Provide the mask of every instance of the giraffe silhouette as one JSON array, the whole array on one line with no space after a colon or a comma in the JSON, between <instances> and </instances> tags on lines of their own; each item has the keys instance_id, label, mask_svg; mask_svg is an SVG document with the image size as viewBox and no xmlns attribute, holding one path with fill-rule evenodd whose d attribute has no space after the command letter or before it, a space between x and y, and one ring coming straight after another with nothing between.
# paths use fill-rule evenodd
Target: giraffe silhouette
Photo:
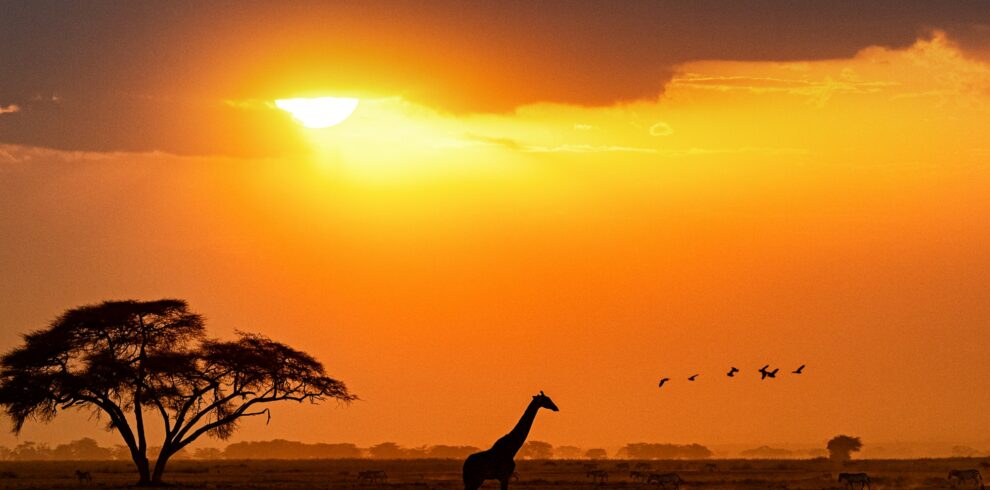
<instances>
[{"instance_id":1,"label":"giraffe silhouette","mask_svg":"<svg viewBox=\"0 0 990 490\"><path fill-rule=\"evenodd\" d=\"M535 395L525 410L518 423L509 433L497 440L493 446L488 450L472 454L466 459L463 468L463 477L465 490L477 490L485 480L499 480L502 490L508 489L509 482L515 470L514 457L525 441L540 408L545 408L555 412L559 410L552 400L541 391L539 395Z\"/></svg>"}]
</instances>

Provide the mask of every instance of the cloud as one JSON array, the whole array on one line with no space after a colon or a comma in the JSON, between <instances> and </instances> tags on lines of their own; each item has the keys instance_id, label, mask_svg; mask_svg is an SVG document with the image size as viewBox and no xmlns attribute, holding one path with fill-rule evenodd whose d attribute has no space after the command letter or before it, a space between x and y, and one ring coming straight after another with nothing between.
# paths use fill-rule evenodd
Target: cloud
<instances>
[{"instance_id":1,"label":"cloud","mask_svg":"<svg viewBox=\"0 0 990 490\"><path fill-rule=\"evenodd\" d=\"M7 114L17 113L21 110L20 106L16 104L9 104L11 105L4 106L0 105L0 115Z\"/></svg>"},{"instance_id":2,"label":"cloud","mask_svg":"<svg viewBox=\"0 0 990 490\"><path fill-rule=\"evenodd\" d=\"M473 133L465 133L460 139L477 144L493 146L499 147L511 150L521 150L525 147L515 139L504 137L497 137L481 135Z\"/></svg>"},{"instance_id":3,"label":"cloud","mask_svg":"<svg viewBox=\"0 0 990 490\"><path fill-rule=\"evenodd\" d=\"M656 153L659 151L655 148L635 147L612 145L569 144L565 144L554 146L531 145L523 147L523 151L533 153L601 153L608 152L631 153Z\"/></svg>"},{"instance_id":4,"label":"cloud","mask_svg":"<svg viewBox=\"0 0 990 490\"><path fill-rule=\"evenodd\" d=\"M673 128L668 124L664 122L658 122L649 127L649 134L652 136L656 136L660 137L673 135L674 131Z\"/></svg>"},{"instance_id":5,"label":"cloud","mask_svg":"<svg viewBox=\"0 0 990 490\"><path fill-rule=\"evenodd\" d=\"M866 94L879 92L887 88L899 85L899 82L879 81L861 81L853 79L835 79L828 77L818 80L796 79L787 79L768 77L728 76L704 76L688 74L674 79L669 83L672 87L723 92L740 91L758 94L785 94L807 97L819 107L823 106L836 94Z\"/></svg>"},{"instance_id":6,"label":"cloud","mask_svg":"<svg viewBox=\"0 0 990 490\"><path fill-rule=\"evenodd\" d=\"M987 106L990 92L990 71L987 64L970 57L941 32L902 48L870 47L848 57L824 60L768 61L699 60L675 65L676 74L665 84L659 76L653 97L601 106L544 101L502 112L458 113L418 100L414 90L409 97L377 94L363 100L361 108L350 121L327 136L351 135L350 144L373 147L360 152L387 154L387 147L458 148L496 148L529 153L654 153L664 155L696 155L703 150L737 152L741 149L820 149L819 139L844 136L844 129L827 125L840 119L852 124L900 109L932 116L932 109L948 107L966 111ZM313 139L259 93L246 89L242 93L214 98L184 95L155 96L107 91L96 98L86 98L84 93L58 91L60 103L41 103L28 96L6 100L18 103L19 117L0 119L0 142L80 151L157 151L181 155L219 155L251 158L307 155L314 146ZM816 131L801 131L796 114L807 128L816 127ZM848 115L868 107L872 108L855 119ZM843 110L823 119L822 110ZM8 114L15 106L2 106Z\"/></svg>"}]
</instances>

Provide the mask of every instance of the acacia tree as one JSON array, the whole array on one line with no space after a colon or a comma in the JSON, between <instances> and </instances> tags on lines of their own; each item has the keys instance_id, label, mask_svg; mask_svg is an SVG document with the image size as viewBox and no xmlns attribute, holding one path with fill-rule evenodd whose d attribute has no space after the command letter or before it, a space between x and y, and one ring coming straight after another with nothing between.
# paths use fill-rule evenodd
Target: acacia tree
<instances>
[{"instance_id":1,"label":"acacia tree","mask_svg":"<svg viewBox=\"0 0 990 490\"><path fill-rule=\"evenodd\" d=\"M862 447L862 443L859 437L853 437L845 435L838 435L827 442L827 449L829 453L829 458L834 462L843 462L851 460L851 452L858 452Z\"/></svg>"},{"instance_id":2,"label":"acacia tree","mask_svg":"<svg viewBox=\"0 0 990 490\"><path fill-rule=\"evenodd\" d=\"M551 459L553 456L553 446L549 443L535 440L526 442L525 442L519 451L519 457L523 459Z\"/></svg>"},{"instance_id":3,"label":"acacia tree","mask_svg":"<svg viewBox=\"0 0 990 490\"><path fill-rule=\"evenodd\" d=\"M327 375L321 363L309 355L259 335L238 332L237 340L227 341L206 338L203 317L190 311L183 300L166 299L155 301L113 301L67 310L46 328L24 335L24 344L0 358L0 405L13 421L13 432L18 433L28 419L48 422L60 411L72 408L86 410L106 421L107 429L119 432L139 473L139 486L159 485L169 459L204 434L227 440L243 417L271 414L266 404L286 400L316 402L331 399L346 402L355 399L342 382ZM150 465L146 418L160 418L164 436L154 466Z\"/></svg>"}]
</instances>

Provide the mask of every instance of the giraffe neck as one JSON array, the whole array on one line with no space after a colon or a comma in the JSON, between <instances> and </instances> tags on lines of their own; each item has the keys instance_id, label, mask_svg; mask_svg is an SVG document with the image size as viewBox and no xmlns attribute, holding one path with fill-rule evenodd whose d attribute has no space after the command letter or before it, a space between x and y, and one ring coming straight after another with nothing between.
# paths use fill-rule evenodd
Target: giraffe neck
<instances>
[{"instance_id":1,"label":"giraffe neck","mask_svg":"<svg viewBox=\"0 0 990 490\"><path fill-rule=\"evenodd\" d=\"M517 453L525 441L533 424L537 413L540 407L534 400L528 406L517 424L508 434L504 436L496 443L496 447L507 453L512 457Z\"/></svg>"}]
</instances>

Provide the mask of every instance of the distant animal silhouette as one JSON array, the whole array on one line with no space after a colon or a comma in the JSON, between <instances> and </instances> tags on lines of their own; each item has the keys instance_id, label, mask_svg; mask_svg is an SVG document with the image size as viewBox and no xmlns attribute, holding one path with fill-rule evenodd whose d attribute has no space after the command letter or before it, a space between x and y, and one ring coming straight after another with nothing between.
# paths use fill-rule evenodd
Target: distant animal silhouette
<instances>
[{"instance_id":1,"label":"distant animal silhouette","mask_svg":"<svg viewBox=\"0 0 990 490\"><path fill-rule=\"evenodd\" d=\"M635 470L636 469L644 470L648 470L652 469L652 465L650 463L644 462L639 462L634 465Z\"/></svg>"},{"instance_id":2,"label":"distant animal silhouette","mask_svg":"<svg viewBox=\"0 0 990 490\"><path fill-rule=\"evenodd\" d=\"M845 483L849 489L853 489L855 484L859 484L861 489L866 488L870 488L870 479L866 473L840 473L838 476L838 483Z\"/></svg>"},{"instance_id":3,"label":"distant animal silhouette","mask_svg":"<svg viewBox=\"0 0 990 490\"><path fill-rule=\"evenodd\" d=\"M794 374L802 374L803 370L805 367L805 365L803 363L801 366L791 373Z\"/></svg>"},{"instance_id":4,"label":"distant animal silhouette","mask_svg":"<svg viewBox=\"0 0 990 490\"><path fill-rule=\"evenodd\" d=\"M659 382L658 387L663 387L665 383L666 383L671 379L664 377L666 378L662 378Z\"/></svg>"},{"instance_id":5,"label":"distant animal silhouette","mask_svg":"<svg viewBox=\"0 0 990 490\"><path fill-rule=\"evenodd\" d=\"M706 472L716 472L717 470L717 464L715 463L706 463L703 469Z\"/></svg>"},{"instance_id":6,"label":"distant animal silhouette","mask_svg":"<svg viewBox=\"0 0 990 490\"><path fill-rule=\"evenodd\" d=\"M688 381L695 381L695 380L699 375L700 374L696 374L689 377L688 376Z\"/></svg>"},{"instance_id":7,"label":"distant animal silhouette","mask_svg":"<svg viewBox=\"0 0 990 490\"><path fill-rule=\"evenodd\" d=\"M772 371L768 371L769 365L765 365L764 367L760 368L759 372L761 373L761 379L771 378L775 378L779 368L775 369Z\"/></svg>"},{"instance_id":8,"label":"distant animal silhouette","mask_svg":"<svg viewBox=\"0 0 990 490\"><path fill-rule=\"evenodd\" d=\"M735 375L735 373L740 372L738 371L740 370L735 367L731 367L730 371L727 374L728 377L734 377Z\"/></svg>"},{"instance_id":9,"label":"distant animal silhouette","mask_svg":"<svg viewBox=\"0 0 990 490\"><path fill-rule=\"evenodd\" d=\"M623 462L621 463L616 464L616 469L624 470L628 470L630 468L629 463Z\"/></svg>"},{"instance_id":10,"label":"distant animal silhouette","mask_svg":"<svg viewBox=\"0 0 990 490\"><path fill-rule=\"evenodd\" d=\"M515 469L514 457L526 440L539 409L545 408L555 412L559 410L552 400L542 392L534 396L516 425L509 433L497 440L490 449L470 455L465 461L463 468L463 478L465 490L476 490L487 480L499 480L502 490L508 489L509 482Z\"/></svg>"},{"instance_id":11,"label":"distant animal silhouette","mask_svg":"<svg viewBox=\"0 0 990 490\"><path fill-rule=\"evenodd\" d=\"M75 470L75 475L80 483L87 482L92 482L91 472L79 470Z\"/></svg>"},{"instance_id":12,"label":"distant animal silhouette","mask_svg":"<svg viewBox=\"0 0 990 490\"><path fill-rule=\"evenodd\" d=\"M608 472L603 470L595 470L587 472L586 476L592 479L593 482L597 482L601 485L606 485L608 478Z\"/></svg>"},{"instance_id":13,"label":"distant animal silhouette","mask_svg":"<svg viewBox=\"0 0 990 490\"><path fill-rule=\"evenodd\" d=\"M675 490L680 489L680 485L684 483L684 480L676 473L670 473L665 473L661 474L655 473L649 475L647 479L647 484L655 484L665 489L669 487Z\"/></svg>"},{"instance_id":14,"label":"distant animal silhouette","mask_svg":"<svg viewBox=\"0 0 990 490\"><path fill-rule=\"evenodd\" d=\"M968 481L972 481L974 485L978 485L982 490L984 487L981 473L975 469L966 469L964 470L951 470L948 475L948 479L953 482L953 486L960 485Z\"/></svg>"},{"instance_id":15,"label":"distant animal silhouette","mask_svg":"<svg viewBox=\"0 0 990 490\"><path fill-rule=\"evenodd\" d=\"M361 483L370 483L368 484L384 483L387 481L388 477L387 473L382 470L366 470L358 473L358 481Z\"/></svg>"},{"instance_id":16,"label":"distant animal silhouette","mask_svg":"<svg viewBox=\"0 0 990 490\"><path fill-rule=\"evenodd\" d=\"M629 474L631 480L636 481L640 481L645 482L649 475L649 473L644 472L636 470L632 470Z\"/></svg>"}]
</instances>

